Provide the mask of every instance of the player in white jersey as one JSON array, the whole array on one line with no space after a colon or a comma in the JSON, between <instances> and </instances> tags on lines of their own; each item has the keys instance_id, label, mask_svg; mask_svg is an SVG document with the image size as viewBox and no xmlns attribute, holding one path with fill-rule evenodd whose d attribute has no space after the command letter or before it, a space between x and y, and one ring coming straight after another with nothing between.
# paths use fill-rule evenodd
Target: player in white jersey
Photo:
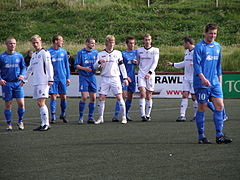
<instances>
[{"instance_id":1,"label":"player in white jersey","mask_svg":"<svg viewBox=\"0 0 240 180\"><path fill-rule=\"evenodd\" d=\"M186 50L185 52L185 56L183 61L178 63L166 62L166 65L175 67L176 68L184 68L184 72L183 89L182 99L181 102L180 115L177 119L176 121L178 122L182 122L186 121L186 117L185 117L187 106L188 108L188 98L190 93L193 101L194 112L194 116L192 120L194 120L196 116L197 110L197 103L196 98L193 87L193 62L194 42L192 38L193 37L187 36L183 38L184 43L183 44L183 45Z\"/></svg>"},{"instance_id":2,"label":"player in white jersey","mask_svg":"<svg viewBox=\"0 0 240 180\"><path fill-rule=\"evenodd\" d=\"M140 109L142 121L150 121L151 119L150 115L152 107L153 102L152 101L152 94L154 90L155 80L155 70L157 66L159 58L159 49L154 47L152 47L152 38L150 34L145 34L143 38L144 46L139 48L137 51L137 58L139 66L138 75L138 86L140 93L140 100L139 98Z\"/></svg>"},{"instance_id":3,"label":"player in white jersey","mask_svg":"<svg viewBox=\"0 0 240 180\"><path fill-rule=\"evenodd\" d=\"M99 92L98 113L99 118L98 119L95 123L96 124L104 123L103 116L105 105L105 100L108 93L110 89L110 87L119 102L120 106L120 109L122 113L122 124L127 124L125 103L122 96L122 87L120 79L120 70L121 72L124 80L123 81L126 86L128 86L127 74L123 61L122 55L120 51L116 50L114 50L115 42L115 37L111 35L108 35L105 40L106 49L102 51L98 54L96 64L95 62L94 67L95 69L100 68L102 68L101 77L100 87Z\"/></svg>"},{"instance_id":4,"label":"player in white jersey","mask_svg":"<svg viewBox=\"0 0 240 180\"><path fill-rule=\"evenodd\" d=\"M33 84L34 86L33 99L37 99L37 103L40 109L41 125L37 128L33 130L37 131L47 131L49 128L49 120L48 109L45 103L46 98L48 98L49 94L49 88L53 83L53 66L52 66L50 53L46 50L42 48L42 43L41 38L39 35L35 35L33 36L32 37L32 44L36 51L32 56L29 67L28 67L26 75L24 77L22 85L28 80L29 76L33 74L33 79L34 77Z\"/></svg>"}]
</instances>

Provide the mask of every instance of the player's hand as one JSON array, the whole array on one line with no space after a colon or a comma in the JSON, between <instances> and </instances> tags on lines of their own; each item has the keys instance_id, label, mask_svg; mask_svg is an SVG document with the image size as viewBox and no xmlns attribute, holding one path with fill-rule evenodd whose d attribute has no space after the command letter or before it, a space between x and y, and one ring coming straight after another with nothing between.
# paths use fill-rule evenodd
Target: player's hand
<instances>
[{"instance_id":1,"label":"player's hand","mask_svg":"<svg viewBox=\"0 0 240 180\"><path fill-rule=\"evenodd\" d=\"M19 82L20 81L24 78L21 74L19 77L18 77Z\"/></svg>"},{"instance_id":2,"label":"player's hand","mask_svg":"<svg viewBox=\"0 0 240 180\"><path fill-rule=\"evenodd\" d=\"M48 84L48 86L50 86L54 83L49 81Z\"/></svg>"},{"instance_id":3,"label":"player's hand","mask_svg":"<svg viewBox=\"0 0 240 180\"><path fill-rule=\"evenodd\" d=\"M130 62L132 62L132 64L136 64L137 66L138 62L136 59L134 59Z\"/></svg>"},{"instance_id":4,"label":"player's hand","mask_svg":"<svg viewBox=\"0 0 240 180\"><path fill-rule=\"evenodd\" d=\"M132 81L130 77L127 77L128 82L131 83Z\"/></svg>"},{"instance_id":5,"label":"player's hand","mask_svg":"<svg viewBox=\"0 0 240 180\"><path fill-rule=\"evenodd\" d=\"M203 85L206 86L211 86L211 83L205 78L203 78L202 81Z\"/></svg>"},{"instance_id":6,"label":"player's hand","mask_svg":"<svg viewBox=\"0 0 240 180\"><path fill-rule=\"evenodd\" d=\"M126 79L124 80L123 81L125 85L126 86L130 85L129 84L128 80Z\"/></svg>"},{"instance_id":7,"label":"player's hand","mask_svg":"<svg viewBox=\"0 0 240 180\"><path fill-rule=\"evenodd\" d=\"M174 64L171 62L166 62L165 65L168 66L172 66Z\"/></svg>"},{"instance_id":8,"label":"player's hand","mask_svg":"<svg viewBox=\"0 0 240 180\"><path fill-rule=\"evenodd\" d=\"M5 86L6 85L6 81L4 80L0 80L0 84L1 86Z\"/></svg>"},{"instance_id":9,"label":"player's hand","mask_svg":"<svg viewBox=\"0 0 240 180\"><path fill-rule=\"evenodd\" d=\"M66 82L67 86L69 86L71 82L70 79L67 79Z\"/></svg>"},{"instance_id":10,"label":"player's hand","mask_svg":"<svg viewBox=\"0 0 240 180\"><path fill-rule=\"evenodd\" d=\"M87 72L93 71L92 70L89 65L87 68L86 66L84 70Z\"/></svg>"},{"instance_id":11,"label":"player's hand","mask_svg":"<svg viewBox=\"0 0 240 180\"><path fill-rule=\"evenodd\" d=\"M190 62L190 66L193 66L193 62Z\"/></svg>"},{"instance_id":12,"label":"player's hand","mask_svg":"<svg viewBox=\"0 0 240 180\"><path fill-rule=\"evenodd\" d=\"M107 61L103 59L102 59L98 61L101 63L105 63Z\"/></svg>"},{"instance_id":13,"label":"player's hand","mask_svg":"<svg viewBox=\"0 0 240 180\"><path fill-rule=\"evenodd\" d=\"M20 84L20 87L23 87L24 85L24 83L22 81Z\"/></svg>"},{"instance_id":14,"label":"player's hand","mask_svg":"<svg viewBox=\"0 0 240 180\"><path fill-rule=\"evenodd\" d=\"M145 79L149 79L151 75L152 74L147 73L145 76Z\"/></svg>"}]
</instances>

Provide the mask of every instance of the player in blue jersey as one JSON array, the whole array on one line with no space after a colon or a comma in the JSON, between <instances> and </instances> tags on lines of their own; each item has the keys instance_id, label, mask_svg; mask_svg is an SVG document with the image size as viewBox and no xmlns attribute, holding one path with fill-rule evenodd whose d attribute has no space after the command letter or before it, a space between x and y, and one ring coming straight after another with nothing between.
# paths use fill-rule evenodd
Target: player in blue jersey
<instances>
[{"instance_id":1,"label":"player in blue jersey","mask_svg":"<svg viewBox=\"0 0 240 180\"><path fill-rule=\"evenodd\" d=\"M134 49L135 43L136 43L136 39L133 37L127 37L126 41L127 49L123 51L122 50L123 61L127 72L129 84L129 86L123 86L123 97L126 101L125 100L126 110L126 115L127 121L131 121L132 120L128 115L128 113L131 107L133 97L133 93L134 95L136 89L135 72L135 67L138 61L136 60L137 56L137 50ZM120 113L120 108L119 101L117 101L116 104L115 109L115 113L113 118L112 119L113 122L119 122L118 117L119 111ZM121 82L123 82L123 78L121 74Z\"/></svg>"},{"instance_id":2,"label":"player in blue jersey","mask_svg":"<svg viewBox=\"0 0 240 180\"><path fill-rule=\"evenodd\" d=\"M93 66L96 61L98 53L98 51L94 49L95 45L96 44L94 39L90 37L85 41L86 47L79 51L76 56L75 64L75 68L78 69L79 75L79 90L81 93L81 99L79 102L79 119L78 124L83 124L84 123L83 118L85 108L87 99L89 94L90 100L90 101L88 105L89 110L88 117L88 121L86 121L90 124L94 124L94 118L93 120L94 111L96 104L96 98L97 86L95 73L95 69L93 69Z\"/></svg>"},{"instance_id":3,"label":"player in blue jersey","mask_svg":"<svg viewBox=\"0 0 240 180\"><path fill-rule=\"evenodd\" d=\"M213 115L214 122L216 131L216 143L220 144L223 143L230 143L233 141L224 135L222 131L223 127L223 110L224 106L223 101L223 94L221 86L222 81L221 58L221 48L220 44L215 41L217 34L217 24L208 24L205 28L204 40L201 41L196 45L193 57L194 74L193 79L193 83L194 89L198 103L198 111L196 115L196 121L198 132L198 144L207 144L211 143L206 137L204 133L204 114L206 110L207 106L207 101L210 99L213 104L215 108Z\"/></svg>"},{"instance_id":4,"label":"player in blue jersey","mask_svg":"<svg viewBox=\"0 0 240 180\"><path fill-rule=\"evenodd\" d=\"M67 100L67 86L70 85L70 71L68 57L67 52L66 50L62 48L63 44L63 37L59 35L54 35L52 39L52 43L53 43L52 47L47 50L51 53L51 58L54 71L54 82L52 86L50 88L49 93L51 96L50 104L51 116L51 123L55 123L56 119L56 104L57 94L59 94L61 100L60 104L61 110L60 119L62 119L64 123L68 122L66 118Z\"/></svg>"},{"instance_id":5,"label":"player in blue jersey","mask_svg":"<svg viewBox=\"0 0 240 180\"><path fill-rule=\"evenodd\" d=\"M23 87L20 86L22 80L26 72L26 69L23 56L19 53L15 51L16 45L16 39L12 37L8 37L6 41L6 45L7 49L5 52L0 55L0 84L2 87L2 97L5 102L5 108L4 113L7 123L7 130L12 130L12 118L11 120L12 114L12 99L15 97L18 105L18 126L19 130L24 130L23 117L25 111L24 102L24 92Z\"/></svg>"}]
</instances>

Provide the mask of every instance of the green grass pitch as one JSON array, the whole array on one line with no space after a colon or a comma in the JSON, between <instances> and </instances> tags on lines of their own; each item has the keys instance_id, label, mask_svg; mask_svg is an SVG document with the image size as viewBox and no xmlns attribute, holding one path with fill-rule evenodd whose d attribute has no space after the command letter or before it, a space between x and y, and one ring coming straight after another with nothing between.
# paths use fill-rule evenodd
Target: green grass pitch
<instances>
[{"instance_id":1,"label":"green grass pitch","mask_svg":"<svg viewBox=\"0 0 240 180\"><path fill-rule=\"evenodd\" d=\"M59 119L48 132L35 132L31 130L38 126L40 122L38 109L35 101L29 98L26 99L25 127L25 131L19 131L16 126L17 118L15 101L13 109L14 128L12 132L6 132L6 126L3 114L4 105L3 100L0 104L1 113L0 114L0 180L14 179L23 180L47 179L51 180L56 179L88 179L117 180L122 179L126 180L157 179L208 179L229 180L240 179L240 101L237 99L226 99L225 104L229 120L225 123L224 132L233 139L233 143L220 145L215 143L215 132L211 112L207 110L206 117L205 130L208 138L214 143L210 145L201 145L197 144L197 134L195 122L189 122L192 117L193 110L191 101L189 99L189 107L187 113L187 122L181 123L174 122L179 114L180 99L154 99L152 115L152 121L144 123L140 121L140 115L138 109L138 99L134 99L132 109L130 116L135 120L125 125L111 122L115 100L110 98L106 100L105 117L104 115L105 123L100 125L91 125L87 124L81 125L77 125L78 115L78 98L68 98L68 118L70 122L64 125ZM59 99L58 101L58 113L59 111Z\"/></svg>"}]
</instances>

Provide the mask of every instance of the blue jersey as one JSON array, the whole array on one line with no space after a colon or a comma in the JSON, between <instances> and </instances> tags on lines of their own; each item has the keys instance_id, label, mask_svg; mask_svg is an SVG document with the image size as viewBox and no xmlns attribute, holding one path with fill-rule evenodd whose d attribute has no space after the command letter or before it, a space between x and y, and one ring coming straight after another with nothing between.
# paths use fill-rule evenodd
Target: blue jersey
<instances>
[{"instance_id":1,"label":"blue jersey","mask_svg":"<svg viewBox=\"0 0 240 180\"><path fill-rule=\"evenodd\" d=\"M137 57L137 50L132 50L132 52L127 52L129 51L125 50L123 52L122 50L123 61L127 72L127 76L131 78L132 81L135 81L135 68L136 64L133 64L132 61L133 60L135 59L136 61Z\"/></svg>"},{"instance_id":2,"label":"blue jersey","mask_svg":"<svg viewBox=\"0 0 240 180\"><path fill-rule=\"evenodd\" d=\"M214 86L219 84L219 80L218 76L222 76L221 63L221 48L220 44L214 41L210 44L208 44L203 40L197 44L195 48L193 57L194 75L193 80L194 84L194 88L207 88L207 87L203 85L201 80L198 74L202 73L205 77L211 84L211 86Z\"/></svg>"},{"instance_id":3,"label":"blue jersey","mask_svg":"<svg viewBox=\"0 0 240 180\"><path fill-rule=\"evenodd\" d=\"M68 58L67 51L64 49L60 47L57 49L55 49L52 47L47 50L49 51L51 55L51 59L54 71L54 81L59 81L63 80L70 79L70 71Z\"/></svg>"},{"instance_id":4,"label":"blue jersey","mask_svg":"<svg viewBox=\"0 0 240 180\"><path fill-rule=\"evenodd\" d=\"M19 53L15 51L13 54L9 54L6 52L2 53L0 56L0 74L1 72L0 76L0 80L4 80L8 82L18 82L18 78L20 75L24 76L26 72L26 67L25 65L23 56Z\"/></svg>"},{"instance_id":5,"label":"blue jersey","mask_svg":"<svg viewBox=\"0 0 240 180\"><path fill-rule=\"evenodd\" d=\"M76 69L77 64L78 65L79 65L83 67L89 67L93 70L89 72L87 72L83 70L78 70L80 77L81 75L87 77L94 75L96 71L95 70L93 66L97 59L98 51L94 49L93 49L90 51L88 51L84 48L78 52L76 56L75 65L74 65Z\"/></svg>"}]
</instances>

